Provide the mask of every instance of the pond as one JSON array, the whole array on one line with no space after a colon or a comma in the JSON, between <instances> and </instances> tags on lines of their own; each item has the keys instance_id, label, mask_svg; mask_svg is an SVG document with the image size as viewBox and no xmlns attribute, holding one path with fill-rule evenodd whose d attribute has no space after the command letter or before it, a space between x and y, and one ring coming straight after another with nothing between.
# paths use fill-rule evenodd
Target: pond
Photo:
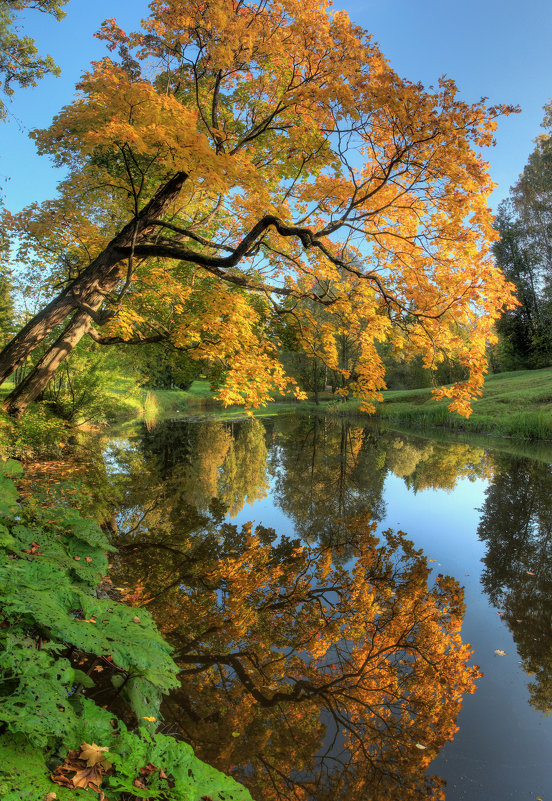
<instances>
[{"instance_id":1,"label":"pond","mask_svg":"<svg viewBox=\"0 0 552 801\"><path fill-rule=\"evenodd\" d=\"M164 706L164 730L185 737L200 757L248 784L255 799L438 799L473 801L552 799L551 747L552 660L552 453L545 449L457 437L439 440L386 430L362 418L287 414L263 419L226 421L211 417L165 421L127 436L111 438L104 448L106 496L115 512L108 520L120 551L112 566L112 579L128 602L149 608L173 646L182 670L182 686ZM464 589L464 618L460 589L440 576L452 576ZM400 537L383 533L404 531L413 548Z\"/></svg>"}]
</instances>

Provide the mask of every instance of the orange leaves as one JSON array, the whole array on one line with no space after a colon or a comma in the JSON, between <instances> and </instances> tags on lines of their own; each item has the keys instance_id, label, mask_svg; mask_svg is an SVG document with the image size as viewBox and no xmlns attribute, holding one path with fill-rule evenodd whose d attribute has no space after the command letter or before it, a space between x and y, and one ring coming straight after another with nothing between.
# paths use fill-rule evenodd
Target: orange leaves
<instances>
[{"instance_id":1,"label":"orange leaves","mask_svg":"<svg viewBox=\"0 0 552 801\"><path fill-rule=\"evenodd\" d=\"M53 145L57 151L87 156L98 150L118 152L125 146L136 156L150 156L163 161L164 169L182 170L202 176L209 175L210 180L224 189L226 185L224 180L225 168L224 159L216 159L205 137L197 128L197 112L180 103L173 95L159 93L153 84L144 80L132 81L122 68L107 59L95 64L92 72L85 75L78 86L82 95L72 106L68 106L55 119L49 130L34 134L40 148L47 151Z\"/></svg>"},{"instance_id":2,"label":"orange leaves","mask_svg":"<svg viewBox=\"0 0 552 801\"><path fill-rule=\"evenodd\" d=\"M51 777L53 782L71 789L91 789L98 793L101 801L105 798L100 786L105 775L111 771L112 765L107 756L108 748L98 746L94 743L90 744L83 743L80 750L69 751L64 763L56 768Z\"/></svg>"},{"instance_id":3,"label":"orange leaves","mask_svg":"<svg viewBox=\"0 0 552 801\"><path fill-rule=\"evenodd\" d=\"M74 276L59 276L60 264L77 272L111 235L120 216L133 215L166 186L175 173L187 175L180 197L133 242L143 259L139 269L121 248L119 287L111 274L105 297L116 297L117 312L105 333L127 340L153 332L224 371L226 382L219 392L223 402L259 406L291 385L279 360L273 330L282 312L297 315L300 346L343 375L371 412L385 381L377 344L387 340L407 358L420 354L426 367L435 369L445 354L465 367L466 379L441 393L460 414L469 414L470 402L480 391L495 319L515 302L513 288L492 265L488 247L495 235L486 201L493 185L478 149L490 143L496 115L510 111L459 101L453 80L443 79L431 91L398 77L365 32L352 24L345 12L331 12L326 2L289 0L261 4L229 0L154 0L142 31L128 35L109 19L100 34L112 52L123 46L118 59L97 61L79 83L80 96L60 113L48 130L34 133L40 149L72 168L58 203L27 211L18 222L29 233L25 251L51 260L57 284ZM358 342L359 358L354 370L339 364L336 342L346 332ZM328 312L319 316L297 304L314 300ZM89 197L88 188L95 202L76 210L74 197ZM170 257L174 271L153 259ZM49 214L55 222L55 232L47 234ZM61 242L72 258L66 259L54 240ZM123 304L117 294L123 287L129 290ZM277 222L257 228L268 215Z\"/></svg>"}]
</instances>

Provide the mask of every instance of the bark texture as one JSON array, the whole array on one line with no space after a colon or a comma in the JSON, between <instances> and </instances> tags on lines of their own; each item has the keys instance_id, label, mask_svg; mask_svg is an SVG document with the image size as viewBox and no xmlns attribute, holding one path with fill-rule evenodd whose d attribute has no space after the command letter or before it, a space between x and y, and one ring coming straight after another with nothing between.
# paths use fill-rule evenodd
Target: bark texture
<instances>
[{"instance_id":1,"label":"bark texture","mask_svg":"<svg viewBox=\"0 0 552 801\"><path fill-rule=\"evenodd\" d=\"M0 354L0 385L20 366L49 333L59 325L74 311L73 317L63 332L21 384L10 394L4 403L4 408L12 414L19 414L40 394L60 364L92 326L92 318L90 314L99 310L106 296L116 288L121 279L124 252L156 230L153 222L161 218L178 195L187 177L187 173L179 172L164 185L134 219L129 222L75 280L22 328L20 332L7 344Z\"/></svg>"}]
</instances>

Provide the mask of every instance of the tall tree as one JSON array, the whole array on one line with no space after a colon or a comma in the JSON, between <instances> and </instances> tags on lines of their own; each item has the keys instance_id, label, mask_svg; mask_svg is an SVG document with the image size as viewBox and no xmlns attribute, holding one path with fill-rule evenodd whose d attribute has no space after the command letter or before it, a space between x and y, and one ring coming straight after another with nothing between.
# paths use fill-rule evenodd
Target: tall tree
<instances>
[{"instance_id":1,"label":"tall tree","mask_svg":"<svg viewBox=\"0 0 552 801\"><path fill-rule=\"evenodd\" d=\"M421 353L427 366L438 365L445 353L454 354L465 367L468 378L438 394L452 399L451 408L465 414L482 386L486 345L499 312L513 303L512 289L489 258L489 242L494 236L486 200L492 186L478 149L492 144L496 116L511 109L460 102L453 82L443 78L434 92L398 78L366 33L352 24L344 12L329 13L319 0L251 3L241 0L154 0L141 32L127 36L111 19L100 33L113 55L94 64L78 85L80 95L57 116L49 129L34 133L40 151L70 169L57 200L29 210L12 223L30 253L50 259L53 284L64 288L0 353L0 380L4 380L54 329L58 337L6 403L10 412L19 413L40 392L67 354L87 332L102 342L167 339L201 358L222 362L227 370L222 399L258 404L287 382L265 324L273 314L287 313L280 300L310 298L340 318L334 336L344 329L360 330L360 360L352 387L369 407L385 384L376 342L390 337L399 347Z\"/></svg>"},{"instance_id":2,"label":"tall tree","mask_svg":"<svg viewBox=\"0 0 552 801\"><path fill-rule=\"evenodd\" d=\"M40 56L33 39L21 34L16 13L26 9L32 9L53 15L59 20L65 16L62 7L68 0L0 0L0 76L2 80L2 89L5 96L10 96L14 94L13 84L23 87L36 85L38 80L48 74L59 75L60 70L55 64L51 56ZM5 102L0 97L0 119L6 116Z\"/></svg>"},{"instance_id":3,"label":"tall tree","mask_svg":"<svg viewBox=\"0 0 552 801\"><path fill-rule=\"evenodd\" d=\"M496 261L508 279L516 285L521 307L508 311L499 322L497 328L502 344L502 362L506 369L525 367L542 367L552 363L552 216L552 102L544 106L545 115L541 126L546 130L535 141L535 146L518 180L511 188L509 198L500 205L495 225L501 238L493 247Z\"/></svg>"}]
</instances>

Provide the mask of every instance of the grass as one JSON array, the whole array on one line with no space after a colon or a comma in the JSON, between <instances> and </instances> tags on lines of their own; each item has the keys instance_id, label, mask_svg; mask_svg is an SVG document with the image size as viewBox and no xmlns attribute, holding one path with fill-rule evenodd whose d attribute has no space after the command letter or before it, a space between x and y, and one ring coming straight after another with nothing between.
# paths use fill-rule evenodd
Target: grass
<instances>
[{"instance_id":1,"label":"grass","mask_svg":"<svg viewBox=\"0 0 552 801\"><path fill-rule=\"evenodd\" d=\"M210 387L210 382L206 379L197 379L192 384L188 390L171 389L171 390L160 389L148 390L147 395L155 399L160 416L165 416L195 410L214 408L219 406Z\"/></svg>"},{"instance_id":2,"label":"grass","mask_svg":"<svg viewBox=\"0 0 552 801\"><path fill-rule=\"evenodd\" d=\"M378 406L375 417L390 426L423 429L455 430L495 436L534 440L552 441L552 368L495 374L487 377L482 398L474 402L472 415L467 419L449 411L446 402L437 403L431 398L431 388L383 392L384 402ZM182 414L201 414L207 412L218 412L225 420L244 416L244 407L230 407L226 410L215 398L207 379L197 379L187 391L177 390L144 390L136 393L134 377L119 379L111 390L114 402L124 407L126 412L121 417L151 420ZM299 402L282 398L254 412L255 416L266 417L285 412L298 411L344 414L359 413L360 402L354 399L343 402L324 396L318 406L312 400ZM6 382L0 391L0 398L12 388Z\"/></svg>"},{"instance_id":3,"label":"grass","mask_svg":"<svg viewBox=\"0 0 552 801\"><path fill-rule=\"evenodd\" d=\"M400 424L422 428L442 427L451 430L460 430L506 437L513 437L525 439L552 440L552 367L539 370L528 370L492 375L487 377L482 398L474 402L472 415L467 419L455 413L450 413L445 402L436 403L431 397L431 388L406 391L387 391L383 393L384 403L378 407L377 416L391 424Z\"/></svg>"},{"instance_id":4,"label":"grass","mask_svg":"<svg viewBox=\"0 0 552 801\"><path fill-rule=\"evenodd\" d=\"M157 404L160 416L168 416L180 413L191 414L219 410L227 418L243 416L244 412L244 406L234 406L225 408L215 397L215 393L211 390L209 381L205 379L199 379L194 381L188 390L151 390L148 394L152 396ZM321 402L318 406L314 401L297 401L281 396L275 397L274 401L265 406L253 411L255 416L270 416L283 412L302 410L309 411L327 407L327 401L332 399L332 396L326 393L323 397L321 392Z\"/></svg>"}]
</instances>

